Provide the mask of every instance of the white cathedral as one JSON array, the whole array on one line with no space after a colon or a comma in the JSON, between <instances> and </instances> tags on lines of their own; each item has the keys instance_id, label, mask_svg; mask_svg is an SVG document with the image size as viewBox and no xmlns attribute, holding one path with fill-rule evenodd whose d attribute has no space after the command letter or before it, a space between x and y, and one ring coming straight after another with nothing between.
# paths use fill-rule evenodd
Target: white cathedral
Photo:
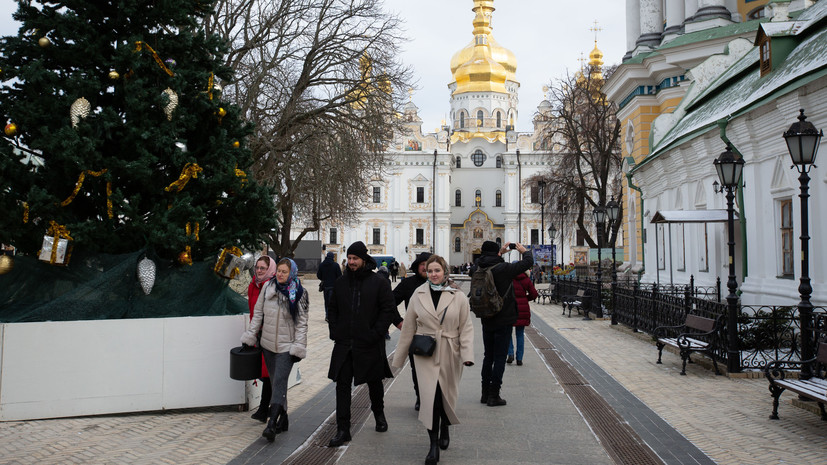
<instances>
[{"instance_id":1,"label":"white cathedral","mask_svg":"<svg viewBox=\"0 0 827 465\"><path fill-rule=\"evenodd\" d=\"M453 266L474 261L484 240L492 240L501 243L548 244L548 220L553 217L546 212L546 223L542 222L539 185L525 185L531 176L547 170L551 152L544 149L541 129L551 121L550 102L542 101L534 118L534 133L520 134L514 131L520 85L516 77L517 62L513 52L497 44L492 34L493 1L474 0L473 41L453 55L450 65L453 79L448 85L450 92L450 121L435 133L423 133L417 107L411 101L405 106L403 118L408 131L397 136L388 151L389 161L383 177L372 180L367 187L370 203L357 221L350 224L328 222L322 225L318 238L329 252L334 252L338 261L342 261L347 246L356 241L364 241L372 255L389 255L408 266L419 252L432 252L442 256ZM602 54L595 47L590 64L602 65ZM562 239L570 245L572 234Z\"/></svg>"}]
</instances>

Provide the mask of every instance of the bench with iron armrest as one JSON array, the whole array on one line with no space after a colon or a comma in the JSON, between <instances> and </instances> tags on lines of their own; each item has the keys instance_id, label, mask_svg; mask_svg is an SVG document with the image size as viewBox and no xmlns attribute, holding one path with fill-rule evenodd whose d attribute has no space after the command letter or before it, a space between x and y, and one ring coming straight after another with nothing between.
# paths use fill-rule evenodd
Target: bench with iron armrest
<instances>
[{"instance_id":1,"label":"bench with iron armrest","mask_svg":"<svg viewBox=\"0 0 827 465\"><path fill-rule=\"evenodd\" d=\"M557 297L555 291L556 284L550 283L543 287L537 286L538 297L545 305L547 298L549 302L553 301L557 301Z\"/></svg>"},{"instance_id":2,"label":"bench with iron armrest","mask_svg":"<svg viewBox=\"0 0 827 465\"><path fill-rule=\"evenodd\" d=\"M687 314L683 325L657 327L653 333L658 350L658 357L657 364L661 364L662 353L664 346L670 346L678 349L682 362L682 368L681 375L686 375L686 363L692 363L690 356L693 352L702 353L707 353L712 360L716 375L720 375L716 359L711 352L713 348L713 341L720 329L720 317L716 319L707 318L692 314Z\"/></svg>"},{"instance_id":3,"label":"bench with iron armrest","mask_svg":"<svg viewBox=\"0 0 827 465\"><path fill-rule=\"evenodd\" d=\"M562 296L560 300L563 307L563 315L566 315L566 307L568 307L568 316L571 317L571 312L573 308L577 309L578 314L582 313L588 319L588 314L592 304L592 297L588 295L586 290L582 289L579 289L575 295L568 295Z\"/></svg>"},{"instance_id":4,"label":"bench with iron armrest","mask_svg":"<svg viewBox=\"0 0 827 465\"><path fill-rule=\"evenodd\" d=\"M778 414L779 397L784 390L789 390L803 397L816 401L819 406L822 420L827 421L827 412L825 412L825 403L827 403L827 369L827 342L818 344L817 355L814 359L799 362L793 361L775 361L767 365L765 369L765 375L770 384L769 389L773 398L773 409L769 419L779 419ZM795 367L796 365L803 368L808 365L811 369L812 377L808 379L786 379L782 366Z\"/></svg>"}]
</instances>

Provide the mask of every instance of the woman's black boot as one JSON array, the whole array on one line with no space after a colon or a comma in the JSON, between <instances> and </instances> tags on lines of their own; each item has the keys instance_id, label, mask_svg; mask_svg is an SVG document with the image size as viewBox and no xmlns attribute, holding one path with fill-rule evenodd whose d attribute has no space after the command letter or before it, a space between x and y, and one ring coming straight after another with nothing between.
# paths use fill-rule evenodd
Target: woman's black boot
<instances>
[{"instance_id":1,"label":"woman's black boot","mask_svg":"<svg viewBox=\"0 0 827 465\"><path fill-rule=\"evenodd\" d=\"M450 442L449 429L449 425L447 421L443 419L440 427L439 438L439 448L443 450L447 450L449 446Z\"/></svg>"},{"instance_id":2,"label":"woman's black boot","mask_svg":"<svg viewBox=\"0 0 827 465\"><path fill-rule=\"evenodd\" d=\"M262 388L260 404L257 410L250 418L266 423L268 419L269 404L270 404L272 388L269 378L261 378Z\"/></svg>"},{"instance_id":3,"label":"woman's black boot","mask_svg":"<svg viewBox=\"0 0 827 465\"><path fill-rule=\"evenodd\" d=\"M266 438L269 442L273 442L276 434L281 432L276 425L280 413L282 409L281 405L272 405L270 411L270 417L266 427L262 433L262 436Z\"/></svg>"},{"instance_id":4,"label":"woman's black boot","mask_svg":"<svg viewBox=\"0 0 827 465\"><path fill-rule=\"evenodd\" d=\"M288 416L286 410L282 407L281 409L275 425L275 433L278 434L281 432L287 432L289 425Z\"/></svg>"},{"instance_id":5,"label":"woman's black boot","mask_svg":"<svg viewBox=\"0 0 827 465\"><path fill-rule=\"evenodd\" d=\"M427 430L429 435L430 443L430 447L428 455L426 456L425 463L427 465L435 465L439 460L439 456L440 450L438 444L438 430Z\"/></svg>"}]
</instances>

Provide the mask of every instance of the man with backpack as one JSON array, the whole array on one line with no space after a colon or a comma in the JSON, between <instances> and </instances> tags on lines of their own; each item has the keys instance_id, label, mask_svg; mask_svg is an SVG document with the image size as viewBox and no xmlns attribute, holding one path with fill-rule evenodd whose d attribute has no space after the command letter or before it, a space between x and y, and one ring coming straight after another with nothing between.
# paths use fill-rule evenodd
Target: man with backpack
<instances>
[{"instance_id":1,"label":"man with backpack","mask_svg":"<svg viewBox=\"0 0 827 465\"><path fill-rule=\"evenodd\" d=\"M492 406L506 405L506 401L500 397L500 393L511 334L512 327L517 320L517 308L512 283L517 276L531 268L533 261L532 253L519 243L507 243L502 249L494 241L485 241L481 248L481 255L468 272L472 279L469 301L472 312L481 319L483 337L484 355L481 369L482 391L480 402ZM522 256L521 260L514 263L506 263L500 255L516 249Z\"/></svg>"}]
</instances>

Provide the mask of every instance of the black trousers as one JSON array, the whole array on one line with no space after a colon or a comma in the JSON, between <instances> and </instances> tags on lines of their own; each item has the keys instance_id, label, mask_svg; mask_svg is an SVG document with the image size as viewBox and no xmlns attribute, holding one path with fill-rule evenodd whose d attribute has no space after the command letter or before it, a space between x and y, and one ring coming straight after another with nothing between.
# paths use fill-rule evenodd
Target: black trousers
<instances>
[{"instance_id":1,"label":"black trousers","mask_svg":"<svg viewBox=\"0 0 827 465\"><path fill-rule=\"evenodd\" d=\"M339 372L336 382L336 416L338 429L343 430L349 430L351 423L351 387L353 383L353 361L352 352L348 352L346 359ZM376 380L367 382L368 390L371 403L371 410L375 413L381 413L384 409L384 387L381 380Z\"/></svg>"},{"instance_id":2,"label":"black trousers","mask_svg":"<svg viewBox=\"0 0 827 465\"><path fill-rule=\"evenodd\" d=\"M437 383L433 407L432 424L431 431L438 431L440 428L440 423L446 425L450 425L444 409L443 398L440 385Z\"/></svg>"}]
</instances>

